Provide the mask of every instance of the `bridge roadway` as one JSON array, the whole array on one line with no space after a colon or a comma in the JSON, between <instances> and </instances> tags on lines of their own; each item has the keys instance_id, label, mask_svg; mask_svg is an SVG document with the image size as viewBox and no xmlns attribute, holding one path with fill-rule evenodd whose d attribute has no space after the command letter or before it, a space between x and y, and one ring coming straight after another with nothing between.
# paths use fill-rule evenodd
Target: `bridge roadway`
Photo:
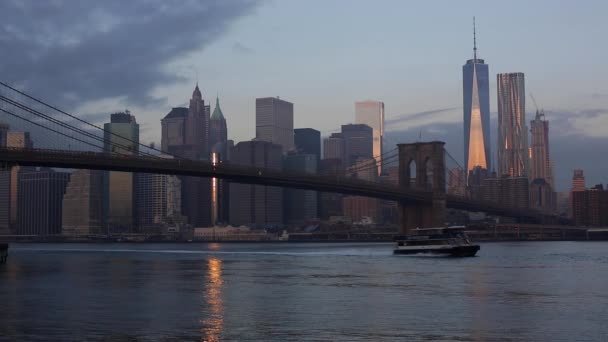
<instances>
[{"instance_id":1,"label":"bridge roadway","mask_svg":"<svg viewBox=\"0 0 608 342\"><path fill-rule=\"evenodd\" d=\"M347 194L396 201L406 205L410 204L433 203L430 191L420 191L365 181L343 176L319 175L283 171L224 163L214 166L210 162L184 159L173 159L157 157L147 157L101 152L88 152L57 150L11 148L4 147L0 149L0 163L9 166L13 165L102 170L177 175L200 177L212 177L229 180L238 183L252 184L293 188ZM527 221L536 222L542 219L537 211L505 208L489 203L469 200L458 196L446 195L446 204L447 208L484 212L490 214L517 218Z\"/></svg>"}]
</instances>

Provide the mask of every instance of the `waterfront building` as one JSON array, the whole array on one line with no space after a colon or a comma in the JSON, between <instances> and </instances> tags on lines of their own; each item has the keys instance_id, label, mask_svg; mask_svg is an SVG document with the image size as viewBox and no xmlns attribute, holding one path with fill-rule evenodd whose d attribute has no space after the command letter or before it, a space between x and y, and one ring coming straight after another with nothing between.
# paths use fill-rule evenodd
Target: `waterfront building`
<instances>
[{"instance_id":1,"label":"waterfront building","mask_svg":"<svg viewBox=\"0 0 608 342\"><path fill-rule=\"evenodd\" d=\"M24 170L19 173L18 221L17 226L17 234L22 235L52 235L61 234L62 222L62 201L70 175L68 172L57 172L50 169L42 169L40 170Z\"/></svg>"},{"instance_id":2,"label":"waterfront building","mask_svg":"<svg viewBox=\"0 0 608 342\"><path fill-rule=\"evenodd\" d=\"M320 132L312 128L298 128L294 130L294 140L295 148L299 153L310 154L315 155L318 162L321 158L321 145Z\"/></svg>"},{"instance_id":3,"label":"waterfront building","mask_svg":"<svg viewBox=\"0 0 608 342\"><path fill-rule=\"evenodd\" d=\"M14 232L17 228L19 195L18 187L19 181L19 172L27 170L32 170L32 168L17 166L13 166L10 168L9 191L9 225ZM6 133L7 141L5 146L13 148L34 148L33 142L30 137L30 132L16 132L10 131Z\"/></svg>"},{"instance_id":4,"label":"waterfront building","mask_svg":"<svg viewBox=\"0 0 608 342\"><path fill-rule=\"evenodd\" d=\"M319 196L319 215L322 219L327 220L333 216L343 216L343 211L342 200L343 196L342 194L330 192L321 192ZM337 176L343 174L344 167L340 158L334 158L332 159L322 159L319 165L319 174L325 176Z\"/></svg>"},{"instance_id":5,"label":"waterfront building","mask_svg":"<svg viewBox=\"0 0 608 342\"><path fill-rule=\"evenodd\" d=\"M237 226L244 225L262 227L283 225L283 189L278 187L231 183L229 189L229 194L230 207L229 212L230 224ZM239 142L234 148L231 157L231 163L238 165L258 167L264 169L282 170L282 146L265 141L258 140Z\"/></svg>"},{"instance_id":6,"label":"waterfront building","mask_svg":"<svg viewBox=\"0 0 608 342\"><path fill-rule=\"evenodd\" d=\"M582 169L575 169L573 172L572 182L570 194L570 198L569 203L570 203L568 215L570 217L574 217L574 192L586 191L586 185L585 181L584 172ZM579 203L583 203L580 200Z\"/></svg>"},{"instance_id":7,"label":"waterfront building","mask_svg":"<svg viewBox=\"0 0 608 342\"><path fill-rule=\"evenodd\" d=\"M63 198L62 209L62 234L73 236L95 234L105 234L102 215L102 171L81 169L77 170L72 173Z\"/></svg>"},{"instance_id":8,"label":"waterfront building","mask_svg":"<svg viewBox=\"0 0 608 342\"><path fill-rule=\"evenodd\" d=\"M597 185L593 188L584 190L585 191L576 191L572 192L572 207L574 223L579 226L608 226L608 190L604 189L602 185Z\"/></svg>"},{"instance_id":9,"label":"waterfront building","mask_svg":"<svg viewBox=\"0 0 608 342\"><path fill-rule=\"evenodd\" d=\"M103 211L107 230L113 233L117 233L134 232L135 226L134 218L135 216L135 174L128 172L110 171L104 173L103 182ZM104 124L104 151L117 154L128 155L136 155L139 148L139 124L137 124L135 118L129 111L111 114L111 118L110 123Z\"/></svg>"},{"instance_id":10,"label":"waterfront building","mask_svg":"<svg viewBox=\"0 0 608 342\"><path fill-rule=\"evenodd\" d=\"M140 232L147 234L157 234L165 232L167 227L184 223L185 219L181 214L181 181L176 175L152 174L143 173L138 175L137 208L137 219Z\"/></svg>"},{"instance_id":11,"label":"waterfront building","mask_svg":"<svg viewBox=\"0 0 608 342\"><path fill-rule=\"evenodd\" d=\"M397 224L399 219L399 215L398 204L396 201L382 200L378 200L378 222L388 224ZM379 178L380 183L386 185L399 186L399 168L396 166L391 166L389 167L385 167L385 173L381 176Z\"/></svg>"},{"instance_id":12,"label":"waterfront building","mask_svg":"<svg viewBox=\"0 0 608 342\"><path fill-rule=\"evenodd\" d=\"M350 217L354 221L360 221L366 217L370 219L374 222L378 222L378 199L359 196L345 196L343 199L344 216ZM360 157L353 166L347 169L347 173L352 177L365 181L374 182L377 180L377 168L375 167L376 159L372 157L366 158Z\"/></svg>"},{"instance_id":13,"label":"waterfront building","mask_svg":"<svg viewBox=\"0 0 608 342\"><path fill-rule=\"evenodd\" d=\"M475 29L475 22L474 29L473 59L469 59L462 68L463 78L464 141L465 167L465 176L467 177L473 169L477 167L482 169L491 170L490 119L489 80L488 66L483 59L477 58L477 51Z\"/></svg>"},{"instance_id":14,"label":"waterfront building","mask_svg":"<svg viewBox=\"0 0 608 342\"><path fill-rule=\"evenodd\" d=\"M493 177L485 178L481 183L480 191L481 195L481 200L498 204L505 207L527 209L530 207L530 200L529 185L527 177L511 177L505 176L496 178L494 174Z\"/></svg>"},{"instance_id":15,"label":"waterfront building","mask_svg":"<svg viewBox=\"0 0 608 342\"><path fill-rule=\"evenodd\" d=\"M281 99L277 97L256 98L256 140L265 141L280 145L284 154L294 149L294 118L293 103Z\"/></svg>"},{"instance_id":16,"label":"waterfront building","mask_svg":"<svg viewBox=\"0 0 608 342\"><path fill-rule=\"evenodd\" d=\"M293 225L302 225L307 221L318 218L318 192L311 190L294 189L284 188L285 204L285 223ZM288 172L291 171L302 173L316 174L317 170L317 156L313 154L297 153L289 153L285 156L284 163L284 170Z\"/></svg>"},{"instance_id":17,"label":"waterfront building","mask_svg":"<svg viewBox=\"0 0 608 342\"><path fill-rule=\"evenodd\" d=\"M498 154L498 176L507 175L513 177L517 177L528 176L529 162L529 155L527 138L528 134L525 117L525 98L524 73L504 73L497 75L498 119L498 138L497 142Z\"/></svg>"},{"instance_id":18,"label":"waterfront building","mask_svg":"<svg viewBox=\"0 0 608 342\"><path fill-rule=\"evenodd\" d=\"M345 196L343 199L344 216L348 217L354 222L359 222L369 220L373 223L377 223L378 215L378 203L377 199L365 197L357 196Z\"/></svg>"},{"instance_id":19,"label":"waterfront building","mask_svg":"<svg viewBox=\"0 0 608 342\"><path fill-rule=\"evenodd\" d=\"M373 130L370 126L363 124L349 124L341 126L341 130L344 141L344 147L345 155L344 160L346 168L347 167L354 165L359 158L373 158Z\"/></svg>"},{"instance_id":20,"label":"waterfront building","mask_svg":"<svg viewBox=\"0 0 608 342\"><path fill-rule=\"evenodd\" d=\"M535 209L547 214L553 214L556 209L556 195L552 187L545 179L541 178L535 178L530 184L530 208Z\"/></svg>"},{"instance_id":21,"label":"waterfront building","mask_svg":"<svg viewBox=\"0 0 608 342\"><path fill-rule=\"evenodd\" d=\"M11 235L10 216L10 190L11 170L0 170L0 235Z\"/></svg>"},{"instance_id":22,"label":"waterfront building","mask_svg":"<svg viewBox=\"0 0 608 342\"><path fill-rule=\"evenodd\" d=\"M384 103L379 101L362 101L355 103L355 118L357 124L363 124L372 128L372 156L376 159L378 167L377 171L380 176L382 172L383 138L384 134Z\"/></svg>"}]
</instances>

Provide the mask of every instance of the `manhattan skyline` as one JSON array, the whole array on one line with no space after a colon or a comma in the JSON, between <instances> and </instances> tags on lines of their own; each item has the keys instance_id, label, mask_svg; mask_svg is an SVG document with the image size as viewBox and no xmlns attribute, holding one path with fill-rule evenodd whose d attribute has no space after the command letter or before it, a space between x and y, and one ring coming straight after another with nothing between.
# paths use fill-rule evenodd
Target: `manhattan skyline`
<instances>
[{"instance_id":1,"label":"manhattan skyline","mask_svg":"<svg viewBox=\"0 0 608 342\"><path fill-rule=\"evenodd\" d=\"M412 5L393 1L383 1L373 6L366 2L354 2L347 8L336 0L313 5L289 1L274 2L236 1L232 2L205 2L200 6L175 4L171 11L150 4L109 2L94 8L67 8L65 12L48 10L59 7L26 2L20 7L8 3L2 16L8 24L0 30L7 51L26 43L33 63L23 63L23 57L8 52L1 70L7 81L19 85L93 121L103 122L110 113L128 108L136 115L141 126L141 142L160 142L159 120L173 107L182 106L194 83L199 81L205 101L212 102L217 93L222 97L222 108L228 113L230 140L243 141L255 137L255 97L280 96L294 103L294 127L314 127L325 136L339 130L342 123L355 122L352 102L368 99L383 101L386 106L386 141L392 144L391 134L404 141L416 139L421 131L424 138L446 140L452 155L462 156L462 96L460 68L463 60L472 58L470 24L473 14L478 20L478 47L490 65L490 90L491 126L496 126L496 73L519 71L526 73L526 91L534 94L551 124L551 142L558 190L566 190L573 168L584 168L590 184L606 183L607 162L594 163L575 153L583 146L601 146L608 138L601 128L607 119L608 95L602 82L606 50L591 43L601 40L608 26L601 18L605 3L565 3L553 11L544 11L551 2L495 4L492 10L483 8L480 2L466 2L457 6L444 2ZM104 48L123 51L124 60L111 68L90 56L101 41ZM55 27L57 32L41 39L41 28L27 26L19 19L26 15ZM73 10L85 11L66 28L55 26ZM178 25L188 13L208 18L206 22ZM149 14L146 19L130 22L127 15L144 10ZM78 34L72 29L87 21L88 33ZM117 38L128 30L132 36L127 46ZM141 44L151 46L147 56L141 56ZM85 85L73 72L84 72ZM532 118L533 110L528 102L526 113ZM154 28L161 21L164 33ZM364 17L369 25L357 25ZM163 52L168 47L176 48L169 53ZM494 127L490 137L496 137Z\"/></svg>"}]
</instances>

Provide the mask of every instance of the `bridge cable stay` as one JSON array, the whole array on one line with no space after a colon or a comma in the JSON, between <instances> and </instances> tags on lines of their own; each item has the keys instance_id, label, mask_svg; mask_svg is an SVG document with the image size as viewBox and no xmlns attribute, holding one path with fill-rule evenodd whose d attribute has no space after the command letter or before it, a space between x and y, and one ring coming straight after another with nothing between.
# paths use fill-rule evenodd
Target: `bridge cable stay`
<instances>
[{"instance_id":1,"label":"bridge cable stay","mask_svg":"<svg viewBox=\"0 0 608 342\"><path fill-rule=\"evenodd\" d=\"M380 165L384 164L385 160L386 159L395 157L395 155L394 155L390 157L383 157L385 156L396 151L398 149L396 148L395 148L382 154L378 156L374 156L373 159L368 160L361 163L352 167L348 168L345 171L346 175L347 174L364 170L373 169L371 168L376 168ZM378 158L381 158L381 161L378 161Z\"/></svg>"},{"instance_id":2,"label":"bridge cable stay","mask_svg":"<svg viewBox=\"0 0 608 342\"><path fill-rule=\"evenodd\" d=\"M84 140L82 140L58 131L52 128L45 126L40 123L35 122L29 119L23 117L4 109L5 108L0 108L0 112L1 111L14 117L16 117L29 123L35 125L44 129L49 130L55 133L63 136L80 142L103 150L103 147L96 145L93 144Z\"/></svg>"},{"instance_id":3,"label":"bridge cable stay","mask_svg":"<svg viewBox=\"0 0 608 342\"><path fill-rule=\"evenodd\" d=\"M91 123L76 116L68 113L44 101L34 97L11 86L1 81L0 82L0 86L4 87L33 101L64 115L65 115L79 122L89 126L103 132L108 134L119 138L145 148L151 150L167 155L177 158L182 159L181 157L174 155L151 146L146 145L123 136L117 134L113 132Z\"/></svg>"},{"instance_id":4,"label":"bridge cable stay","mask_svg":"<svg viewBox=\"0 0 608 342\"><path fill-rule=\"evenodd\" d=\"M75 126L66 123L42 113L35 110L29 107L18 102L12 100L0 95L0 101L6 102L20 109L30 113L36 116L56 124L62 127L79 134L84 135L84 136L104 143L100 150L105 150L105 143L109 143L111 146L120 148L125 150L129 150L129 146L123 145L115 142L109 141L94 134L95 133L88 132ZM137 151L141 154L152 157L157 158L158 156L150 154L146 152L142 151ZM37 125L46 129L50 129L50 127ZM73 138L75 137L60 134L69 138ZM79 143L84 141L78 139ZM54 130L55 133L59 133L58 131ZM87 144L93 146L95 145Z\"/></svg>"}]
</instances>

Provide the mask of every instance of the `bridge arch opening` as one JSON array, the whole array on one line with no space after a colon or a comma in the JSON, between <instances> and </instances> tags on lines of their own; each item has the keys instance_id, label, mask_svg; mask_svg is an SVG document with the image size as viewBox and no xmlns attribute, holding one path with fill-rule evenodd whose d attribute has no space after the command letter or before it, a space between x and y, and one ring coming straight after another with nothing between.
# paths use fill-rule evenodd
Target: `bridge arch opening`
<instances>
[{"instance_id":1,"label":"bridge arch opening","mask_svg":"<svg viewBox=\"0 0 608 342\"><path fill-rule=\"evenodd\" d=\"M408 164L408 170L409 186L412 187L416 187L417 171L417 167L415 159L411 159Z\"/></svg>"}]
</instances>

